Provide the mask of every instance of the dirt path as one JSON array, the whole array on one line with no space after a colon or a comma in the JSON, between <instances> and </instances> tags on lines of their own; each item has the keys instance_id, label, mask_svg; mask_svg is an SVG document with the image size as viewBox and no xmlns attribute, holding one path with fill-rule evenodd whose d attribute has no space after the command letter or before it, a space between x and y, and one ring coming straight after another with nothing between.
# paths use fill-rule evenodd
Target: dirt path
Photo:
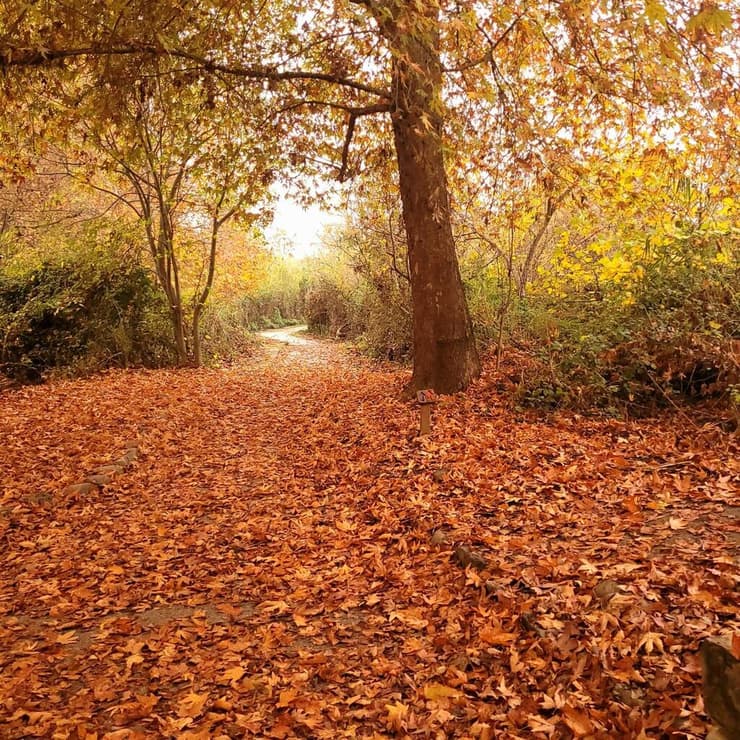
<instances>
[{"instance_id":1,"label":"dirt path","mask_svg":"<svg viewBox=\"0 0 740 740\"><path fill-rule=\"evenodd\" d=\"M14 391L0 397L0 534L0 687L0 736L145 738L426 736L431 737L657 737L669 732L696 738L707 728L698 697L696 646L703 636L736 627L737 535L730 532L738 475L733 441L711 430L685 432L669 424L598 422L562 416L539 422L506 410L484 380L465 397L444 400L436 409L434 435L416 438L416 409L398 399L406 375L360 362L334 345L288 334L242 366L216 370L114 372L94 378ZM138 439L143 453L132 470L88 495L62 495L65 486L117 454L130 439ZM457 542L477 548L488 560L487 570L462 572L449 558ZM599 597L609 579L614 593Z\"/></svg>"},{"instance_id":2,"label":"dirt path","mask_svg":"<svg viewBox=\"0 0 740 740\"><path fill-rule=\"evenodd\" d=\"M279 329L268 330L260 332L260 336L268 340L281 342L292 345L304 346L310 344L313 340L309 337L303 336L309 327L302 325L298 326L286 327Z\"/></svg>"}]
</instances>

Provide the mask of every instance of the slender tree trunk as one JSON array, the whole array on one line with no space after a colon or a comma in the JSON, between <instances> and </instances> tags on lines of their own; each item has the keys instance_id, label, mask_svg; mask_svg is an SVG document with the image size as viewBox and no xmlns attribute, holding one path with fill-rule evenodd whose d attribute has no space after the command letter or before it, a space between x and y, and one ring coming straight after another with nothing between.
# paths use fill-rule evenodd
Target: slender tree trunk
<instances>
[{"instance_id":1,"label":"slender tree trunk","mask_svg":"<svg viewBox=\"0 0 740 740\"><path fill-rule=\"evenodd\" d=\"M154 262L157 279L167 299L169 310L170 321L172 326L175 352L178 366L187 366L189 362L187 347L184 311L178 284L173 284L171 277L171 272L167 267L167 255L172 246L163 239L156 240L151 232L147 231L150 249Z\"/></svg>"},{"instance_id":2,"label":"slender tree trunk","mask_svg":"<svg viewBox=\"0 0 740 740\"><path fill-rule=\"evenodd\" d=\"M210 294L214 280L217 251L217 244L220 227L234 214L235 208L219 218L219 210L224 200L226 194L224 190L212 216L210 241L208 257L206 280L193 311L192 331L193 347L193 363L195 367L200 367L202 363L202 350L200 330L200 320Z\"/></svg>"},{"instance_id":3,"label":"slender tree trunk","mask_svg":"<svg viewBox=\"0 0 740 740\"><path fill-rule=\"evenodd\" d=\"M499 310L496 360L496 370L499 371L503 353L503 338L505 318L511 307L513 292L514 243L515 231L514 233L513 212L511 215L509 233L509 249L506 261L506 292L505 299L502 295Z\"/></svg>"},{"instance_id":4,"label":"slender tree trunk","mask_svg":"<svg viewBox=\"0 0 740 740\"><path fill-rule=\"evenodd\" d=\"M393 53L393 83L396 105L392 120L408 249L413 312L414 362L411 390L431 388L440 393L452 393L465 388L480 374L480 365L456 253L451 224L447 179L443 154L441 104L440 95L442 76L438 44L437 11L432 7L421 13L412 2L397 0L395 7L403 21L401 26L397 19L383 28Z\"/></svg>"},{"instance_id":5,"label":"slender tree trunk","mask_svg":"<svg viewBox=\"0 0 740 740\"><path fill-rule=\"evenodd\" d=\"M182 303L179 282L173 281L171 265L175 260L174 251L174 246L171 241L160 238L153 249L158 280L166 295L168 302L176 355L178 365L183 367L189 365L189 356L187 342L185 322L185 314Z\"/></svg>"},{"instance_id":6,"label":"slender tree trunk","mask_svg":"<svg viewBox=\"0 0 740 740\"><path fill-rule=\"evenodd\" d=\"M178 297L173 302L170 308L170 312L173 330L178 365L184 367L190 364L188 353L183 309Z\"/></svg>"},{"instance_id":7,"label":"slender tree trunk","mask_svg":"<svg viewBox=\"0 0 740 740\"><path fill-rule=\"evenodd\" d=\"M200 328L200 319L201 313L196 309L193 316L192 331L193 351L192 356L192 363L194 367L200 367L202 364L202 350Z\"/></svg>"}]
</instances>

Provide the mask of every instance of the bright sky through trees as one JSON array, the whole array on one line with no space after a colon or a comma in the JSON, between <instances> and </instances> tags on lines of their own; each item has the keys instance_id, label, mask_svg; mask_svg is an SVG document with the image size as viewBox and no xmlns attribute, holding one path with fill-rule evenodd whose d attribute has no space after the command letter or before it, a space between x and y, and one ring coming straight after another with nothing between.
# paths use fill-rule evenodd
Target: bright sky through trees
<instances>
[{"instance_id":1,"label":"bright sky through trees","mask_svg":"<svg viewBox=\"0 0 740 740\"><path fill-rule=\"evenodd\" d=\"M316 253L320 247L322 233L327 225L339 223L341 219L336 215L323 209L318 205L312 205L306 208L287 197L283 197L276 203L273 222L265 231L268 244L273 249L284 249L297 258L309 256Z\"/></svg>"}]
</instances>

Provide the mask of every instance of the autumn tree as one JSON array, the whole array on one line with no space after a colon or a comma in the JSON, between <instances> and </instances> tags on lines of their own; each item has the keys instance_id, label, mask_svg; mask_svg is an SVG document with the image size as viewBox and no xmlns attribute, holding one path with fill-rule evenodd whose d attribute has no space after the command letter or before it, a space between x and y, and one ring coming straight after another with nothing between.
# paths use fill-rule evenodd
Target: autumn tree
<instances>
[{"instance_id":1,"label":"autumn tree","mask_svg":"<svg viewBox=\"0 0 740 740\"><path fill-rule=\"evenodd\" d=\"M167 10L153 22L154 36L142 40L138 23L135 36L125 26L136 16L120 17L115 25L96 24L88 13L73 13L79 37L65 41L87 40L88 47L35 50L12 48L6 37L4 65L43 65L55 59L100 55L166 55L191 61L214 73L229 74L246 79L307 85L289 96L311 107L327 107L349 117L348 133L342 155L344 171L355 121L361 116L391 112L404 206L404 216L409 244L414 312L415 369L412 385L448 392L463 388L478 374L480 367L456 257L452 235L443 156L441 95L442 68L439 56L438 8L433 5L420 13L414 4L396 2L383 6L363 2L379 32L392 51L389 87L381 87L355 82L342 74L331 54L326 58L331 70L283 71L263 65L263 57L243 59L238 54L244 47L231 54L235 39L244 39L244 20L227 13L227 26L232 35L221 39L218 61L207 58L202 49L182 48L179 43L184 35L162 27ZM337 41L360 16L340 5L330 24L333 35L316 40L309 38L313 32L305 23L299 45L304 61L314 61L308 50L319 45L338 53ZM48 17L35 27L26 24L25 11L21 10L9 25L10 38L24 32L63 34ZM326 85L375 98L375 102L358 105L327 100ZM277 44L283 43L293 29L288 22L277 37ZM276 37L266 29L264 17L260 19L264 37ZM295 10L286 5L284 15L295 18ZM366 44L367 34L359 34L362 44ZM370 46L360 53L367 58ZM168 16L174 30L174 16Z\"/></svg>"},{"instance_id":2,"label":"autumn tree","mask_svg":"<svg viewBox=\"0 0 740 740\"><path fill-rule=\"evenodd\" d=\"M132 209L140 223L157 280L166 295L173 330L174 344L179 364L202 364L200 322L214 282L220 233L225 224L236 218L251 220L256 216L247 211L264 198L275 161L268 143L255 140L265 111L257 104L239 114L238 123L231 114L233 102L214 78L177 71L165 58L155 58L133 68L130 60L113 60L108 75L89 84L77 79L62 98L67 106L71 134L68 138L68 151L74 149L78 161L66 160L68 173Z\"/></svg>"}]
</instances>

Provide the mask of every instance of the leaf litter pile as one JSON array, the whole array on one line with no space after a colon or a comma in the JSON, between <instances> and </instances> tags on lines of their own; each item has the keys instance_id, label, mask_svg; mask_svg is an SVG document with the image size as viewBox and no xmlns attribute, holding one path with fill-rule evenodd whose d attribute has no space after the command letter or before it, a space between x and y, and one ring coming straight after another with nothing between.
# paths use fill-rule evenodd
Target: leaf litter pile
<instances>
[{"instance_id":1,"label":"leaf litter pile","mask_svg":"<svg viewBox=\"0 0 740 740\"><path fill-rule=\"evenodd\" d=\"M704 637L738 630L738 450L731 436L677 419L647 422L594 421L560 413L541 420L513 411L495 395L493 377L485 375L467 395L440 399L431 436L418 437L418 408L399 398L407 374L368 364L331 345L309 341L295 346L271 344L256 358L223 370L119 371L92 378L12 391L0 397L1 558L0 569L0 736L74 738L404 737L459 738L693 738L706 733L697 647ZM106 485L70 488L133 444L139 446L136 462Z\"/></svg>"}]
</instances>

